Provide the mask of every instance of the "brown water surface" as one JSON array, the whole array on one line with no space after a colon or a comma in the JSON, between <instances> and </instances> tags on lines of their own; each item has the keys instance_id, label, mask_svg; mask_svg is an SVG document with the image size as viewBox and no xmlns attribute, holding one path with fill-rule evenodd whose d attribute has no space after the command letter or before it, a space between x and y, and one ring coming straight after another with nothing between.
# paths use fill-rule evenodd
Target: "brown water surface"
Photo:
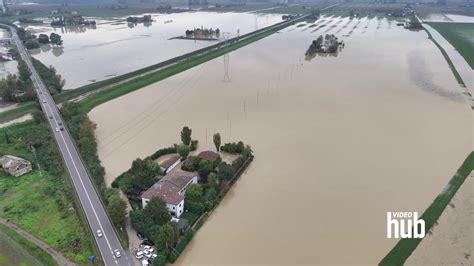
<instances>
[{"instance_id":1,"label":"brown water surface","mask_svg":"<svg viewBox=\"0 0 474 266\"><path fill-rule=\"evenodd\" d=\"M471 150L471 109L442 55L424 31L414 32L392 25L387 20L365 19L354 30L355 20L341 30L349 18L336 18L343 20L330 30L346 43L345 48L336 56L318 56L306 62L303 55L313 39L325 31L324 27L316 31L290 28L234 52L142 89L99 106L90 112L91 119L96 122L100 158L106 170L108 183L129 167L135 158L147 156L158 149L179 142L179 132L184 125L193 128L193 138L200 140L199 149L213 149L212 134L219 131L224 142L241 140L252 146L256 156L255 160L204 225L179 259L178 264L280 264L377 263L397 242L386 238L386 211L423 211L442 189ZM349 37L342 37L352 31Z\"/></svg>"}]
</instances>

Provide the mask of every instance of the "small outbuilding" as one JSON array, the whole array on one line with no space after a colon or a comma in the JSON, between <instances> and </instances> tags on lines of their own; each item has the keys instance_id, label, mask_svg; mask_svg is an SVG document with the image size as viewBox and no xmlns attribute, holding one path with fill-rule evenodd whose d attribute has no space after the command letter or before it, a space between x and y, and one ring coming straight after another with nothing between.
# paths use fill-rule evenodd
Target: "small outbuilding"
<instances>
[{"instance_id":1,"label":"small outbuilding","mask_svg":"<svg viewBox=\"0 0 474 266\"><path fill-rule=\"evenodd\" d=\"M160 164L160 168L163 173L167 174L178 165L181 161L181 157L178 155L174 155L168 159L164 161Z\"/></svg>"},{"instance_id":2,"label":"small outbuilding","mask_svg":"<svg viewBox=\"0 0 474 266\"><path fill-rule=\"evenodd\" d=\"M19 157L14 156L10 155L5 155L1 157L0 156L0 160L1 170L13 176L18 177L32 171L32 164L28 161Z\"/></svg>"}]
</instances>

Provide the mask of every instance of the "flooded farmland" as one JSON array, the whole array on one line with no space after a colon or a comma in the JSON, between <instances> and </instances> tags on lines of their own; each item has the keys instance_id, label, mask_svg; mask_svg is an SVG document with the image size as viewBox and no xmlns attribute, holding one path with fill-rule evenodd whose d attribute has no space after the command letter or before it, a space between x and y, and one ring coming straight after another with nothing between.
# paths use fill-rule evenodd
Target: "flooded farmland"
<instances>
[{"instance_id":1,"label":"flooded farmland","mask_svg":"<svg viewBox=\"0 0 474 266\"><path fill-rule=\"evenodd\" d=\"M9 74L17 74L17 62L13 60L6 61L2 60L0 60L0 79L6 78ZM4 29L0 29L0 38L9 38L10 36L9 32L8 31ZM0 45L0 53L3 54L7 54L8 52L8 47L6 46Z\"/></svg>"},{"instance_id":2,"label":"flooded farmland","mask_svg":"<svg viewBox=\"0 0 474 266\"><path fill-rule=\"evenodd\" d=\"M39 49L31 50L32 55L47 65L53 65L66 80L65 89L73 89L97 80L101 80L142 68L215 43L214 41L170 40L168 39L183 35L186 29L194 29L192 27L219 28L221 32L221 38L232 37L274 24L281 21L281 15L240 13L186 12L175 14L152 15L153 22L149 25L141 24L129 24L122 18L103 20L97 20L97 25L95 29L90 27L77 27L55 28L48 26L31 26L27 28L38 34L55 32L61 35L64 42L63 47L53 47L49 45L44 45Z\"/></svg>"},{"instance_id":3,"label":"flooded farmland","mask_svg":"<svg viewBox=\"0 0 474 266\"><path fill-rule=\"evenodd\" d=\"M88 114L97 125L96 133L99 146L99 156L107 173L107 183L127 169L135 158L147 156L159 148L178 142L180 129L186 125L193 129L193 138L199 140L199 149L213 149L212 134L220 131L224 143L241 140L251 145L256 157L245 173L233 187L178 260L178 264L280 264L377 263L395 244L396 240L386 238L386 211L423 211L439 193L471 150L471 108L439 50L427 37L425 32L408 31L384 19L369 19L351 20L338 16L300 26L293 26L223 57L213 60L177 75L99 106ZM325 33L335 34L345 42L345 48L336 56L318 56L306 60L305 53L312 40Z\"/></svg>"}]
</instances>

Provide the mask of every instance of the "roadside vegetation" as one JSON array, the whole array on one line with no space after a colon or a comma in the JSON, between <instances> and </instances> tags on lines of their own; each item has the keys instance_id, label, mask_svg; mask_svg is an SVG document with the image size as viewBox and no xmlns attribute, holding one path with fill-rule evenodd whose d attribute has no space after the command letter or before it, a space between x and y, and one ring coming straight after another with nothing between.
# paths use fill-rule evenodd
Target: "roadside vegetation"
<instances>
[{"instance_id":1,"label":"roadside vegetation","mask_svg":"<svg viewBox=\"0 0 474 266\"><path fill-rule=\"evenodd\" d=\"M425 229L427 233L439 218L444 210L470 173L474 170L474 152L471 152L440 194L439 194L425 211L420 218L425 221ZM390 252L383 258L379 264L383 266L396 265L403 265L404 263L422 240L418 238L406 238L400 240Z\"/></svg>"},{"instance_id":2,"label":"roadside vegetation","mask_svg":"<svg viewBox=\"0 0 474 266\"><path fill-rule=\"evenodd\" d=\"M4 112L0 112L0 122L11 120L32 112L36 109L35 101L37 100L37 96L30 78L30 72L25 63L21 58L16 50L12 51L13 56L18 62L18 75L9 74L5 79L0 80L0 96L4 102L11 102L20 103L19 106ZM33 58L32 61L38 73L42 78L46 86L52 95L55 95L61 92L65 84L65 80L57 73L55 68L51 66L47 67L38 60Z\"/></svg>"},{"instance_id":3,"label":"roadside vegetation","mask_svg":"<svg viewBox=\"0 0 474 266\"><path fill-rule=\"evenodd\" d=\"M38 111L34 115L34 120L18 124L2 129L0 136L0 153L18 156L29 160L33 165L33 171L21 177L14 177L0 172L0 215L8 219L63 254L72 261L79 263L85 263L88 256L93 255L92 239L87 230L81 222L78 215L78 210L74 203L73 192L62 165L62 161L58 153L49 128L42 113ZM34 147L35 153L31 151L30 147Z\"/></svg>"},{"instance_id":4,"label":"roadside vegetation","mask_svg":"<svg viewBox=\"0 0 474 266\"><path fill-rule=\"evenodd\" d=\"M45 265L50 266L58 265L54 259L47 253L37 246L30 242L19 234L13 230L2 224L0 224L0 264L5 265L31 265L36 264L39 262ZM23 254L26 252L28 254Z\"/></svg>"},{"instance_id":5,"label":"roadside vegetation","mask_svg":"<svg viewBox=\"0 0 474 266\"><path fill-rule=\"evenodd\" d=\"M65 103L60 110L69 131L77 147L88 172L111 219L120 237L121 242L124 246L128 246L128 239L126 233L122 228L124 227L126 212L126 202L120 196L117 189L111 188L107 188L104 181L105 170L102 166L97 153L97 143L94 134L95 124L91 121L87 115L80 107L78 103Z\"/></svg>"},{"instance_id":6,"label":"roadside vegetation","mask_svg":"<svg viewBox=\"0 0 474 266\"><path fill-rule=\"evenodd\" d=\"M436 22L425 22L439 32L447 41L451 43L455 48L463 57L473 70L474 68L474 23L456 23L448 22L450 23Z\"/></svg>"}]
</instances>

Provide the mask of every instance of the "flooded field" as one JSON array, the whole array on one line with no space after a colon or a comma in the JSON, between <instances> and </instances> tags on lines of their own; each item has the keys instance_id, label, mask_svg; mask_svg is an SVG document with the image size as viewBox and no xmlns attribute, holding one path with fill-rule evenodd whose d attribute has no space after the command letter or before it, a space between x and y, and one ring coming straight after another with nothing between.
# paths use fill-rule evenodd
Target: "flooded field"
<instances>
[{"instance_id":1,"label":"flooded field","mask_svg":"<svg viewBox=\"0 0 474 266\"><path fill-rule=\"evenodd\" d=\"M386 238L386 211L423 211L443 188L471 150L471 108L439 50L428 38L424 31L408 31L386 20L363 18L357 21L336 16L302 26L293 26L232 53L97 107L90 112L91 119L98 124L96 132L99 145L99 155L106 170L108 182L127 169L135 158L147 156L158 149L179 142L179 132L184 125L193 128L193 138L199 140L199 149L213 149L212 134L220 131L223 142L242 140L253 147L256 158L194 238L179 260L178 264L282 264L377 263L395 244L396 240ZM318 56L305 60L305 53L312 40L325 33L334 34L345 42L345 48L336 56Z\"/></svg>"},{"instance_id":2,"label":"flooded field","mask_svg":"<svg viewBox=\"0 0 474 266\"><path fill-rule=\"evenodd\" d=\"M186 12L185 13L161 15L153 15L153 22L149 25L139 24L131 26L122 18L110 20L97 20L97 28L83 27L52 28L48 26L29 26L28 28L37 33L44 33L49 34L53 32L59 33L64 41L63 47L53 47L46 45L31 51L32 55L47 65L53 65L66 80L66 89L73 89L91 82L104 79L136 70L215 43L214 41L170 40L168 39L183 35L185 31L194 27L219 28L221 32L221 38L232 37L274 24L281 21L281 15L240 13Z\"/></svg>"},{"instance_id":3,"label":"flooded field","mask_svg":"<svg viewBox=\"0 0 474 266\"><path fill-rule=\"evenodd\" d=\"M6 78L9 74L16 74L17 72L17 62L15 61L0 61L0 79ZM0 29L0 38L9 38L10 36L9 32L8 31L4 29ZM7 53L8 51L8 47L1 45L0 46L0 53Z\"/></svg>"},{"instance_id":4,"label":"flooded field","mask_svg":"<svg viewBox=\"0 0 474 266\"><path fill-rule=\"evenodd\" d=\"M442 214L438 222L434 227L432 234L424 239L407 261L407 265L472 265L474 253L474 240L471 233L474 232L474 175L470 174Z\"/></svg>"}]
</instances>

